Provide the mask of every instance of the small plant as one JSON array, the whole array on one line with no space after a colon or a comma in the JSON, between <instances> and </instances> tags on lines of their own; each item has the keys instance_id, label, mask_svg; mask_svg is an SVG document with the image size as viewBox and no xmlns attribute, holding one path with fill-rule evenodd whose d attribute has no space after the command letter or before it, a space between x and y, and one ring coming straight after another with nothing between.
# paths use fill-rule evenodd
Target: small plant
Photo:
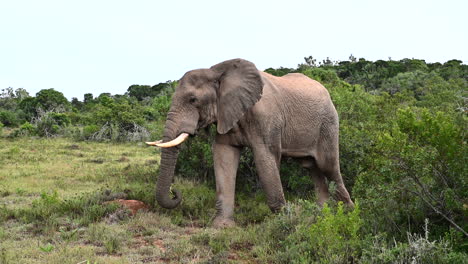
<instances>
[{"instance_id":1,"label":"small plant","mask_svg":"<svg viewBox=\"0 0 468 264\"><path fill-rule=\"evenodd\" d=\"M94 125L90 125L84 126L81 134L81 138L87 140L92 138L94 134L98 132L101 129L98 126L93 124Z\"/></svg>"},{"instance_id":2,"label":"small plant","mask_svg":"<svg viewBox=\"0 0 468 264\"><path fill-rule=\"evenodd\" d=\"M229 239L228 235L223 233L218 233L220 234L216 234L213 238L211 238L208 244L212 250L212 251L215 255L225 251L229 249L230 242Z\"/></svg>"},{"instance_id":3,"label":"small plant","mask_svg":"<svg viewBox=\"0 0 468 264\"><path fill-rule=\"evenodd\" d=\"M309 230L310 251L314 259L316 259L322 263L346 263L349 261L358 257L361 249L359 231L362 225L362 221L359 216L360 212L358 202L352 211L346 213L342 202L339 202L335 211L326 204L324 206L322 212L322 216L319 216L316 223L311 226Z\"/></svg>"},{"instance_id":4,"label":"small plant","mask_svg":"<svg viewBox=\"0 0 468 264\"><path fill-rule=\"evenodd\" d=\"M364 263L413 263L417 264L422 263L439 263L443 264L462 263L466 263L467 257L466 253L457 252L453 250L449 242L443 239L430 241L429 237L428 220L426 218L424 228L424 235L407 233L407 242L398 242L395 240L389 243L383 236L376 236L372 238L372 245L365 247L363 253L361 260Z\"/></svg>"},{"instance_id":5,"label":"small plant","mask_svg":"<svg viewBox=\"0 0 468 264\"><path fill-rule=\"evenodd\" d=\"M1 248L0 251L0 263L6 263L4 264L11 263L8 261L8 257L7 252L5 248Z\"/></svg>"},{"instance_id":6,"label":"small plant","mask_svg":"<svg viewBox=\"0 0 468 264\"><path fill-rule=\"evenodd\" d=\"M191 241L196 244L202 245L206 246L207 244L208 246L211 239L209 234L207 233L201 233L196 235L195 235L191 237Z\"/></svg>"},{"instance_id":7,"label":"small plant","mask_svg":"<svg viewBox=\"0 0 468 264\"><path fill-rule=\"evenodd\" d=\"M0 240L4 240L7 236L7 234L5 230L3 229L5 228L0 227Z\"/></svg>"},{"instance_id":8,"label":"small plant","mask_svg":"<svg viewBox=\"0 0 468 264\"><path fill-rule=\"evenodd\" d=\"M76 240L77 236L78 229L76 229L69 231L63 229L59 229L61 238L66 241L75 240Z\"/></svg>"},{"instance_id":9,"label":"small plant","mask_svg":"<svg viewBox=\"0 0 468 264\"><path fill-rule=\"evenodd\" d=\"M16 188L15 192L16 194L21 196L26 194L26 190L23 189L19 187L17 188Z\"/></svg>"},{"instance_id":10,"label":"small plant","mask_svg":"<svg viewBox=\"0 0 468 264\"><path fill-rule=\"evenodd\" d=\"M107 253L110 254L116 253L120 248L121 247L121 243L120 238L114 235L108 235L105 237L104 246L105 248Z\"/></svg>"},{"instance_id":11,"label":"small plant","mask_svg":"<svg viewBox=\"0 0 468 264\"><path fill-rule=\"evenodd\" d=\"M100 223L98 224L94 224L89 227L87 234L88 240L95 245L104 247L107 254L113 254L117 252L122 246L122 241L126 240L126 235L127 235L124 231L117 229L117 226L107 226L104 224Z\"/></svg>"},{"instance_id":12,"label":"small plant","mask_svg":"<svg viewBox=\"0 0 468 264\"><path fill-rule=\"evenodd\" d=\"M28 136L32 136L37 134L37 131L35 126L28 122L25 122L20 126L18 130L17 130L9 136L15 137Z\"/></svg>"},{"instance_id":13,"label":"small plant","mask_svg":"<svg viewBox=\"0 0 468 264\"><path fill-rule=\"evenodd\" d=\"M55 247L53 245L49 244L45 245L47 246L40 246L39 244L39 249L44 252L48 253L52 251Z\"/></svg>"}]
</instances>

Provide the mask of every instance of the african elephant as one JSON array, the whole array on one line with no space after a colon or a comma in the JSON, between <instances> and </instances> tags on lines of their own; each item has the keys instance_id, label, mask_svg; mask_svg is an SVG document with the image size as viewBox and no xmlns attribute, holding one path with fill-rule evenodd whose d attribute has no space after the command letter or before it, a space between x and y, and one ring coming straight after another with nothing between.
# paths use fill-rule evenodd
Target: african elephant
<instances>
[{"instance_id":1,"label":"african elephant","mask_svg":"<svg viewBox=\"0 0 468 264\"><path fill-rule=\"evenodd\" d=\"M314 182L319 204L323 204L329 197L327 180L335 181L337 188L337 198L352 206L352 201L340 174L338 145L339 127L338 116L327 90L318 82L298 73L291 73L279 78L258 70L253 63L242 59L235 59L222 62L207 69L198 69L187 72L181 79L175 91L165 125L163 139L155 142L147 142L147 144L163 147L161 155L160 174L157 181L156 196L157 202L164 208L175 208L181 201L181 195L179 191L172 189L174 197L170 197L170 189L173 179L180 144L190 135L194 135L197 130L215 122L218 129L213 146L214 166L216 182L217 214L213 224L217 227L234 225L233 217L236 173L238 167L241 149L248 146L252 149L255 164L262 187L266 193L268 205L273 212L279 210L285 203L279 171L281 156L296 157L303 166L310 169L310 174Z\"/></svg>"}]
</instances>

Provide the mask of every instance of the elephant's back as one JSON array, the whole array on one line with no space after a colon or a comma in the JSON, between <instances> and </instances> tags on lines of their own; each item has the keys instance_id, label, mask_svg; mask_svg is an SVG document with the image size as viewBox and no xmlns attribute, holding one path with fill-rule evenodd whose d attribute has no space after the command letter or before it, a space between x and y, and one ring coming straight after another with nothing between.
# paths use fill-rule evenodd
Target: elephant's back
<instances>
[{"instance_id":1,"label":"elephant's back","mask_svg":"<svg viewBox=\"0 0 468 264\"><path fill-rule=\"evenodd\" d=\"M318 140L320 138L321 128L326 127L330 130L336 130L338 125L338 117L328 92L326 88L318 82L309 78L303 74L297 73L290 74L280 77L273 76L266 73L262 75L264 79L264 97L259 101L257 113L264 113L261 119L261 121L273 116L277 125L277 120L281 120L281 141L282 147L288 151L295 151L301 149L314 150Z\"/></svg>"},{"instance_id":2,"label":"elephant's back","mask_svg":"<svg viewBox=\"0 0 468 264\"><path fill-rule=\"evenodd\" d=\"M322 84L317 81L310 78L301 73L290 73L286 75L279 77L271 75L267 73L262 72L263 78L270 82L274 88L278 93L286 95L286 96L291 95L295 97L305 98L306 99L310 97L312 98L316 98L330 99L328 91Z\"/></svg>"}]
</instances>

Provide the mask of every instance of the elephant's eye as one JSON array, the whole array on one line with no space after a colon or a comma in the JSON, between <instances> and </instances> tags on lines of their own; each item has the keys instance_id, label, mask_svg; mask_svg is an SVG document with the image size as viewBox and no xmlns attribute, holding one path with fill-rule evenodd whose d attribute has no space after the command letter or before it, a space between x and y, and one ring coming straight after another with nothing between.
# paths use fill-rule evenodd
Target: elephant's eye
<instances>
[{"instance_id":1,"label":"elephant's eye","mask_svg":"<svg viewBox=\"0 0 468 264\"><path fill-rule=\"evenodd\" d=\"M189 99L189 103L193 104L194 103L198 100L194 97L192 97Z\"/></svg>"}]
</instances>

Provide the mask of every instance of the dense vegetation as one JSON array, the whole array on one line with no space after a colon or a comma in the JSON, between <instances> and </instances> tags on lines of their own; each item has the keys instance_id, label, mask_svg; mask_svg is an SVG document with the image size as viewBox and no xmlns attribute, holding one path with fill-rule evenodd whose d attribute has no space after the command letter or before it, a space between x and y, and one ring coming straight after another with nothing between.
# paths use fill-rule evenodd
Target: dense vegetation
<instances>
[{"instance_id":1,"label":"dense vegetation","mask_svg":"<svg viewBox=\"0 0 468 264\"><path fill-rule=\"evenodd\" d=\"M351 56L348 61L335 62L328 59L318 63L313 57L308 57L296 68L270 68L265 71L278 76L293 72L300 72L323 83L329 91L340 115L340 149L342 173L352 197L358 205L355 210L349 211L333 201L321 210L313 204L313 185L306 172L291 160L284 160L281 170L283 185L290 203L280 215L270 216L262 202L262 197L250 152L245 149L238 175L238 221L245 229L239 232L247 236L252 242L221 233L212 236L206 233L198 234L190 242L209 247L213 256L222 260L224 252L237 247L249 248L248 259L287 263L291 262L344 263L348 262L379 263L461 263L467 259L468 243L468 149L466 144L468 83L468 66L457 60L440 63L430 63L415 59L369 61ZM83 102L74 97L70 102L59 92L53 89L42 90L32 97L23 89L4 88L0 98L0 132L6 140L14 141L28 137L65 137L77 142L105 141L134 142L160 138L171 96L178 82L169 82L152 85L131 85L125 95L102 94L96 97L85 93ZM202 226L209 224L214 198L214 182L210 144L215 131L211 128L185 144L179 159L178 169L179 179L197 183L193 188L183 188L187 194L181 209L172 215L173 224L184 225L187 217L199 219L198 224ZM48 193L34 204L33 213L27 210L0 214L0 219L22 219L27 222L40 221L42 212L35 212L51 201L76 214L87 214ZM133 190L134 197L154 205L152 197L153 188L147 186L148 181L154 182L156 171L144 169L142 174L151 176L127 180L146 182L146 187L124 186ZM87 217L82 224L87 225L100 219ZM107 209L91 208L104 217Z\"/></svg>"}]
</instances>

